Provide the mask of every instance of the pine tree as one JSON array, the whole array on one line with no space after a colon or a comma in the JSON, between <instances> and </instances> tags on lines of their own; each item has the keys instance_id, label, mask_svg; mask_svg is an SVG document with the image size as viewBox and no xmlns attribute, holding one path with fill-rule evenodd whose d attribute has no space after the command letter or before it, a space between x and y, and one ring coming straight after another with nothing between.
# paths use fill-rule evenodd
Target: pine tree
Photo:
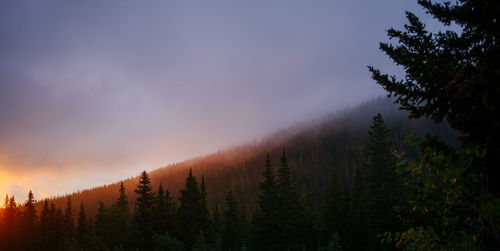
<instances>
[{"instance_id":1,"label":"pine tree","mask_svg":"<svg viewBox=\"0 0 500 251\"><path fill-rule=\"evenodd\" d=\"M304 243L302 239L301 229L305 228L305 221L304 209L301 204L294 182L292 180L290 169L288 165L288 160L284 149L280 161L280 166L277 173L277 187L278 195L277 206L278 228L276 229L278 233L278 246L282 248L289 249L290 247L295 248L301 248Z\"/></svg>"},{"instance_id":2,"label":"pine tree","mask_svg":"<svg viewBox=\"0 0 500 251\"><path fill-rule=\"evenodd\" d=\"M212 236L211 241L215 250L220 250L222 247L222 234L224 226L219 211L218 206L216 203L215 208L215 209L212 216L212 223L213 221L212 228Z\"/></svg>"},{"instance_id":3,"label":"pine tree","mask_svg":"<svg viewBox=\"0 0 500 251\"><path fill-rule=\"evenodd\" d=\"M500 106L500 90L498 83L500 76L500 53L499 36L500 24L499 20L500 5L498 0L480 0L438 1L434 3L429 0L417 1L426 12L443 24L445 31L431 32L415 14L407 11L406 15L409 23L404 25L404 30L387 29L388 37L398 42L394 44L380 42L380 49L388 55L394 62L406 71L401 80L394 75L384 74L370 65L371 76L392 96L402 109L410 111L410 118L428 117L439 123L446 119L451 127L461 132L462 143L482 153L472 168L484 173L484 184L498 199L500 195L500 170L498 166L500 155L500 117L498 113Z\"/></svg>"},{"instance_id":4,"label":"pine tree","mask_svg":"<svg viewBox=\"0 0 500 251\"><path fill-rule=\"evenodd\" d=\"M254 213L252 221L252 249L259 250L272 249L276 242L277 238L278 221L277 216L277 207L276 203L278 198L277 187L273 167L272 169L269 153L266 154L265 167L262 173L263 179L259 184L259 192L258 196L257 207Z\"/></svg>"},{"instance_id":5,"label":"pine tree","mask_svg":"<svg viewBox=\"0 0 500 251\"><path fill-rule=\"evenodd\" d=\"M6 194L4 205L2 221L1 221L3 229L2 234L3 243L0 243L0 248L7 250L13 250L18 249L18 228L17 230L18 225L19 215L17 204L13 194L10 198Z\"/></svg>"},{"instance_id":6,"label":"pine tree","mask_svg":"<svg viewBox=\"0 0 500 251\"><path fill-rule=\"evenodd\" d=\"M238 250L241 246L241 227L239 207L238 204L234 198L230 190L226 196L226 208L224 212L224 219L223 242L223 250Z\"/></svg>"},{"instance_id":7,"label":"pine tree","mask_svg":"<svg viewBox=\"0 0 500 251\"><path fill-rule=\"evenodd\" d=\"M50 250L49 242L50 238L49 230L50 231L51 231L50 226L51 228L50 221L50 212L49 203L47 199L45 199L44 202L40 215L40 224L39 228L41 241L41 249L44 250Z\"/></svg>"},{"instance_id":8,"label":"pine tree","mask_svg":"<svg viewBox=\"0 0 500 251\"><path fill-rule=\"evenodd\" d=\"M29 241L22 243L26 249L34 249L36 240L37 242L36 229L38 226L38 218L34 204L35 203L34 196L31 189L28 194L28 198L24 206L25 208L23 213L22 232L23 234Z\"/></svg>"},{"instance_id":9,"label":"pine tree","mask_svg":"<svg viewBox=\"0 0 500 251\"><path fill-rule=\"evenodd\" d=\"M206 197L207 195L207 189L206 187L204 175L202 175L200 187L201 202L200 209L200 219L201 229L205 234L205 236L208 236L208 232L210 223L210 214L208 209L208 205Z\"/></svg>"},{"instance_id":10,"label":"pine tree","mask_svg":"<svg viewBox=\"0 0 500 251\"><path fill-rule=\"evenodd\" d=\"M76 229L76 237L80 247L84 248L87 241L87 236L89 232L88 220L85 211L83 201L80 206L80 211L78 215L78 225Z\"/></svg>"},{"instance_id":11,"label":"pine tree","mask_svg":"<svg viewBox=\"0 0 500 251\"><path fill-rule=\"evenodd\" d=\"M56 209L54 204L52 202L50 211L51 217L51 227L50 225L51 235L49 245L51 246L51 250L62 250L64 242L67 241L66 236L64 232L65 219L62 211L60 207Z\"/></svg>"},{"instance_id":12,"label":"pine tree","mask_svg":"<svg viewBox=\"0 0 500 251\"><path fill-rule=\"evenodd\" d=\"M134 220L140 232L143 242L144 249L145 248L151 247L152 236L153 232L153 209L155 202L155 195L152 191L151 181L146 171L143 171L138 185L136 190L134 190L137 195L137 200L135 204Z\"/></svg>"},{"instance_id":13,"label":"pine tree","mask_svg":"<svg viewBox=\"0 0 500 251\"><path fill-rule=\"evenodd\" d=\"M355 173L353 184L352 198L352 202L350 212L350 216L352 220L353 236L351 236L350 245L353 249L358 250L365 250L368 248L365 241L358 241L361 239L366 241L368 237L367 232L368 227L367 224L367 200L368 202L366 182L365 179L357 169Z\"/></svg>"},{"instance_id":14,"label":"pine tree","mask_svg":"<svg viewBox=\"0 0 500 251\"><path fill-rule=\"evenodd\" d=\"M125 189L123 183L123 181L121 181L119 190L120 194L118 199L115 205L117 209L123 213L128 215L129 211L128 202L127 197L125 193Z\"/></svg>"},{"instance_id":15,"label":"pine tree","mask_svg":"<svg viewBox=\"0 0 500 251\"><path fill-rule=\"evenodd\" d=\"M64 216L63 225L65 237L66 240L71 240L74 236L75 227L74 222L73 216L74 214L73 207L72 209L71 197L68 196L66 207L64 212Z\"/></svg>"},{"instance_id":16,"label":"pine tree","mask_svg":"<svg viewBox=\"0 0 500 251\"><path fill-rule=\"evenodd\" d=\"M30 189L28 196L28 198L25 204L24 219L25 217L25 227L27 227L28 231L34 230L37 224L38 217L37 216L36 210L34 204L35 203L34 196L31 190Z\"/></svg>"},{"instance_id":17,"label":"pine tree","mask_svg":"<svg viewBox=\"0 0 500 251\"><path fill-rule=\"evenodd\" d=\"M328 243L334 234L342 231L343 217L342 210L344 202L343 201L343 192L338 178L336 169L334 169L331 176L328 191L327 197L324 205L322 217L323 228L322 233L322 238L324 243Z\"/></svg>"},{"instance_id":18,"label":"pine tree","mask_svg":"<svg viewBox=\"0 0 500 251\"><path fill-rule=\"evenodd\" d=\"M165 192L161 183L160 182L158 189L156 200L153 213L154 221L154 229L155 233L159 235L163 235L168 230L169 226L169 220L170 216L169 207L169 203L167 200L169 195L164 193Z\"/></svg>"},{"instance_id":19,"label":"pine tree","mask_svg":"<svg viewBox=\"0 0 500 251\"><path fill-rule=\"evenodd\" d=\"M185 182L185 188L181 190L179 214L179 231L177 231L179 239L184 243L184 245L188 250L192 248L199 235L203 233L200 223L202 222L202 215L200 215L202 204L202 195L196 179L192 174L191 168Z\"/></svg>"},{"instance_id":20,"label":"pine tree","mask_svg":"<svg viewBox=\"0 0 500 251\"><path fill-rule=\"evenodd\" d=\"M372 231L368 237L373 241L370 243L380 243L376 239L376 234L381 234L387 231L398 229L398 222L394 208L398 203L401 198L401 188L398 183L398 178L395 172L395 159L392 154L392 144L389 138L391 134L390 130L386 126L380 113L374 117L368 133L369 137L366 143L366 147L368 155L367 165L369 173L368 180L369 202L370 213L369 218L369 229Z\"/></svg>"}]
</instances>

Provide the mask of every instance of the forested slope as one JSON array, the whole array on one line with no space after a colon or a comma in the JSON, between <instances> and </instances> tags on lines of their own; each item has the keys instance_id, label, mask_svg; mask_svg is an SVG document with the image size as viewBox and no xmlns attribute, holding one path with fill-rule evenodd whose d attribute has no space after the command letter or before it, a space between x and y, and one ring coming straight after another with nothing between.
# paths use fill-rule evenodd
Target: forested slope
<instances>
[{"instance_id":1,"label":"forested slope","mask_svg":"<svg viewBox=\"0 0 500 251\"><path fill-rule=\"evenodd\" d=\"M441 139L456 145L457 134L450 129L447 124L436 125L432 122L424 119L408 120L406 112L401 111L387 98L379 98L354 107L333 113L320 120L290 127L277 132L257 142L230 148L205 156L199 157L151 171L150 175L153 186L156 190L160 182L176 198L183 185L190 168L199 181L204 175L208 193L207 197L210 211L214 209L215 204L222 204L228 191L231 190L242 206L247 212L251 212L257 197L257 189L264 166L265 154L269 151L273 164L276 168L282 149L286 150L289 160L290 169L302 196L317 209L325 196L332 170L336 169L341 181L349 185L352 181L356 169L362 170L367 157L364 145L372 118L376 113L381 113L392 132L392 139L400 151L405 151L410 157L413 153L412 149L407 149L402 140L410 133L437 135ZM108 206L115 202L119 195L119 182L77 192L70 195L74 205L78 205L83 201L90 216L96 215L100 200ZM124 179L126 194L131 202L136 201L136 188L139 178ZM68 195L50 199L57 208L64 208L67 201ZM41 203L36 203L37 211L41 210ZM133 202L128 205L133 207Z\"/></svg>"}]
</instances>

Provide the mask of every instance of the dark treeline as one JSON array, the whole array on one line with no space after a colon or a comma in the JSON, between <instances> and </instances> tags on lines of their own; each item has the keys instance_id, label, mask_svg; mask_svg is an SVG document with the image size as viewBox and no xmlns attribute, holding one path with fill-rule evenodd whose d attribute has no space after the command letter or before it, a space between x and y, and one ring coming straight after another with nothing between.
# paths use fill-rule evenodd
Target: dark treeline
<instances>
[{"instance_id":1,"label":"dark treeline","mask_svg":"<svg viewBox=\"0 0 500 251\"><path fill-rule=\"evenodd\" d=\"M197 179L190 169L177 201L161 184L154 188L147 172L142 173L134 190L136 201L129 201L122 182L117 192L114 203L106 206L102 201L95 217L89 217L84 204L74 205L69 196L63 208L58 208L48 200L44 200L42 210L38 213L34 206L34 198L32 192L24 205L17 205L13 197L6 197L1 216L0 249L5 250L228 250L356 250L388 248L377 235L389 231L399 231L401 224L393 207L405 200L405 192L393 167L396 159L391 152L394 146L388 129L381 115L377 114L373 119L365 145L368 157L364 167L355 171L352 184L347 184L340 179L336 168L331 168L328 188L320 206L314 206L313 195L300 192L290 167L286 151L281 152L278 163L273 163L270 154L266 155L258 185L257 199L250 213L241 206L241 198L236 197L231 190L226 191L224 203L216 204L213 210L209 210L207 195L211 192L207 189L204 175Z\"/></svg>"},{"instance_id":2,"label":"dark treeline","mask_svg":"<svg viewBox=\"0 0 500 251\"><path fill-rule=\"evenodd\" d=\"M244 148L243 154L217 154L155 171L150 175L145 172L137 179L107 187L88 191L107 203L87 200L75 210L72 199L84 193L35 203L32 192L25 203L19 206L13 197L6 196L0 219L0 249L5 250L351 250L498 250L500 243L500 172L498 167L500 148L499 60L500 48L498 41L500 2L487 0L479 1L461 0L454 3L420 0L419 4L431 15L446 26L456 24L461 31L430 33L416 15L407 12L408 23L403 30L388 29L388 37L397 40L396 44L381 43L380 48L397 64L404 67L406 77L399 79L370 66L372 76L412 118L429 118L438 123L445 121L460 133L460 149L447 138L450 134L446 127L409 126L409 124L429 121L398 119L374 105L366 105L347 116L293 132L285 132L271 137L272 142ZM421 131L431 134L421 139ZM92 214L86 207L96 208Z\"/></svg>"}]
</instances>

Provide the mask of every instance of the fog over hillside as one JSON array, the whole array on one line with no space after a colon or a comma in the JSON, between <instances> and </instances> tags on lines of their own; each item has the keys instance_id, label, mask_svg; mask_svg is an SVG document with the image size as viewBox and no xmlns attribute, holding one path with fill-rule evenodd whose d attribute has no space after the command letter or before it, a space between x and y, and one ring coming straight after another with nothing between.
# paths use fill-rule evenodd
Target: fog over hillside
<instances>
[{"instance_id":1,"label":"fog over hillside","mask_svg":"<svg viewBox=\"0 0 500 251\"><path fill-rule=\"evenodd\" d=\"M304 198L314 191L317 198L308 198L312 203L320 205L320 199L325 192L331 171L336 168L345 184L349 184L356 169L363 169L366 156L364 144L372 117L378 113L383 115L389 128L393 131L392 137L397 149L410 155L414 154L414 149L408 148L402 141L411 132L421 136L425 134L438 135L442 139L455 145L458 134L450 129L446 123L436 125L427 119L407 120L407 112L399 110L388 98L377 98L354 107L340 110L320 119L291 126L249 143L221 150L215 153L162 167L150 172L154 190L160 183L176 197L183 185L190 168L199 181L203 175L207 184L209 208L213 210L215 204L221 204L227 191L232 190L237 198L242 198L242 206L248 207L255 202L257 194L257 186L261 177L265 153L270 152L275 168L281 153L284 149L289 157L291 171ZM108 206L115 202L118 196L119 182L74 193L70 195L75 205L83 201L91 216L95 213L101 200ZM130 202L134 202L136 197L134 190L138 182L137 176L123 181ZM57 207L64 207L67 199L65 195L52 200Z\"/></svg>"}]
</instances>

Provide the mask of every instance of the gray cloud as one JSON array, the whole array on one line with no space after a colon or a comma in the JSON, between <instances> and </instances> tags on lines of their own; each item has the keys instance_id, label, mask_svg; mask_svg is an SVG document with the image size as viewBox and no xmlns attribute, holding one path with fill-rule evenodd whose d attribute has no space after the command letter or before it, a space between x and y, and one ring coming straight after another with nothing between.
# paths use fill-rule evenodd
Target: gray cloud
<instances>
[{"instance_id":1,"label":"gray cloud","mask_svg":"<svg viewBox=\"0 0 500 251\"><path fill-rule=\"evenodd\" d=\"M404 1L352 1L341 3L334 1L250 1L245 3L232 1L150 1L146 3L134 1L3 1L0 5L0 151L0 169L10 173L49 170L109 170L109 177L99 174L99 179L78 185L89 186L118 179L116 170L126 170L127 174L205 153L255 138L295 122L312 118L384 93L370 78L366 68L367 64L387 66L391 63L378 50L378 42L385 39L385 29L404 24L404 10L420 9L415 4Z\"/></svg>"}]
</instances>

